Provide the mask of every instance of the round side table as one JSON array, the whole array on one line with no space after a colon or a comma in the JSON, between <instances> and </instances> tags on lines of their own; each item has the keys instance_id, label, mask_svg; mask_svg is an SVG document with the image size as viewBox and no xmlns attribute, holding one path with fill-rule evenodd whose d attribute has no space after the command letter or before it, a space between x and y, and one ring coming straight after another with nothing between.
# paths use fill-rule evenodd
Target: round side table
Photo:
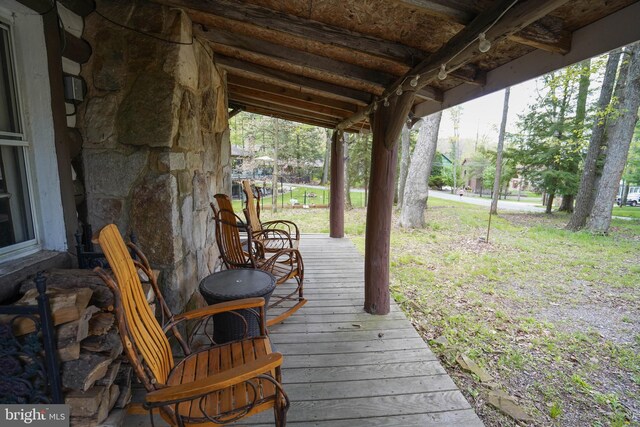
<instances>
[{"instance_id":1,"label":"round side table","mask_svg":"<svg viewBox=\"0 0 640 427\"><path fill-rule=\"evenodd\" d=\"M276 286L276 278L270 273L255 269L231 269L212 274L204 278L199 285L200 292L209 304L214 304L246 298L261 297L265 298L265 312L270 297ZM213 337L216 343L223 343L245 338L245 322L234 313L228 312L213 316L214 326L214 332ZM260 325L258 317L247 309L235 311L244 318L248 327L246 337L260 336Z\"/></svg>"}]
</instances>

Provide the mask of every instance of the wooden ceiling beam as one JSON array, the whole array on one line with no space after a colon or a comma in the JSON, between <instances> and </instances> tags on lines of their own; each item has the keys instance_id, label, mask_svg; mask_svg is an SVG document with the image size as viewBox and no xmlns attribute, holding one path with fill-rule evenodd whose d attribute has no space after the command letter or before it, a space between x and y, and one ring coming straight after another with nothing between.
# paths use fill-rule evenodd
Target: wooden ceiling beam
<instances>
[{"instance_id":1,"label":"wooden ceiling beam","mask_svg":"<svg viewBox=\"0 0 640 427\"><path fill-rule=\"evenodd\" d=\"M449 73L449 77L455 78L469 84L472 84L482 86L486 83L486 72L471 64L467 64Z\"/></svg>"},{"instance_id":2,"label":"wooden ceiling beam","mask_svg":"<svg viewBox=\"0 0 640 427\"><path fill-rule=\"evenodd\" d=\"M227 78L228 84L249 89L267 93L322 106L326 106L334 109L341 110L348 113L354 113L358 111L358 107L356 104L316 95L304 92L279 85L259 81L237 75L229 74Z\"/></svg>"},{"instance_id":3,"label":"wooden ceiling beam","mask_svg":"<svg viewBox=\"0 0 640 427\"><path fill-rule=\"evenodd\" d=\"M343 119L353 113L339 110L324 106L286 97L271 93L234 85L230 83L228 85L230 99L239 99L240 97L248 99L261 100L276 105L287 106L304 111L311 112L318 115L333 118Z\"/></svg>"},{"instance_id":4,"label":"wooden ceiling beam","mask_svg":"<svg viewBox=\"0 0 640 427\"><path fill-rule=\"evenodd\" d=\"M495 2L493 6L478 16L467 26L453 37L440 49L426 58L419 64L385 90L382 97L392 96L400 86L403 91L414 91L429 84L436 79L441 64L447 64L447 68L450 72L463 66L481 54L473 45L480 32L485 32L488 39L499 41L517 32L551 12L569 0L540 0L520 2L514 4L514 0L500 0ZM373 105L370 106L339 124L338 129L350 126L354 122L359 122L373 110ZM412 87L409 83L416 74L420 76L417 87Z\"/></svg>"},{"instance_id":5,"label":"wooden ceiling beam","mask_svg":"<svg viewBox=\"0 0 640 427\"><path fill-rule=\"evenodd\" d=\"M215 57L216 64L227 70L232 74L250 77L264 82L284 85L293 88L298 88L301 90L355 103L361 106L366 105L373 99L372 95L368 93L354 89L306 77L258 65L248 62L239 60L223 55L217 54Z\"/></svg>"},{"instance_id":6,"label":"wooden ceiling beam","mask_svg":"<svg viewBox=\"0 0 640 427\"><path fill-rule=\"evenodd\" d=\"M250 105L243 106L246 112L279 118L285 120L331 129L335 127L335 123L326 122L311 118L298 116L294 114L285 113L283 112L273 111L263 108ZM344 130L354 132L358 133L361 129L369 130L368 124L362 124L362 127L354 125Z\"/></svg>"},{"instance_id":7,"label":"wooden ceiling beam","mask_svg":"<svg viewBox=\"0 0 640 427\"><path fill-rule=\"evenodd\" d=\"M340 76L344 78L361 80L370 84L385 86L391 83L397 76L335 60L330 58L287 47L241 34L195 25L194 34L208 40L215 52L217 44L252 52L292 63L296 65L315 69Z\"/></svg>"},{"instance_id":8,"label":"wooden ceiling beam","mask_svg":"<svg viewBox=\"0 0 640 427\"><path fill-rule=\"evenodd\" d=\"M288 105L277 104L258 98L236 94L229 94L229 101L236 105L240 105L257 107L270 111L288 114L299 117L309 118L328 125L334 124L340 121L340 118L324 116Z\"/></svg>"},{"instance_id":9,"label":"wooden ceiling beam","mask_svg":"<svg viewBox=\"0 0 640 427\"><path fill-rule=\"evenodd\" d=\"M425 52L405 45L307 19L276 11L263 7L231 0L156 0L157 2L180 7L185 9L194 23L201 23L206 25L208 13L230 20L245 22L331 45L337 45L383 57L395 59L412 66L421 58L425 57Z\"/></svg>"},{"instance_id":10,"label":"wooden ceiling beam","mask_svg":"<svg viewBox=\"0 0 640 427\"><path fill-rule=\"evenodd\" d=\"M546 16L508 37L510 41L554 53L564 54L568 53L571 47L571 33L563 29L563 21L560 17ZM469 2L458 0L396 0L401 3L415 8L431 15L442 17L460 25L467 25L479 14L474 8L469 6Z\"/></svg>"}]
</instances>

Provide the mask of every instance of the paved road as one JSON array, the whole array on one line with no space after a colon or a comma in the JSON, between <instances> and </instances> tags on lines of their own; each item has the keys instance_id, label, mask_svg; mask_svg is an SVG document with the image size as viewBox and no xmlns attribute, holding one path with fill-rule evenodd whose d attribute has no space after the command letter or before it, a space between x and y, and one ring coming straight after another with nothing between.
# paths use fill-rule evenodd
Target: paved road
<instances>
[{"instance_id":1,"label":"paved road","mask_svg":"<svg viewBox=\"0 0 640 427\"><path fill-rule=\"evenodd\" d=\"M429 196L442 199L450 200L472 204L489 207L491 202L490 198L482 198L470 196L465 196L453 195L447 192L429 190ZM546 210L542 207L536 206L532 203L507 201L503 200L498 200L498 211L503 210L527 212L543 212Z\"/></svg>"}]
</instances>

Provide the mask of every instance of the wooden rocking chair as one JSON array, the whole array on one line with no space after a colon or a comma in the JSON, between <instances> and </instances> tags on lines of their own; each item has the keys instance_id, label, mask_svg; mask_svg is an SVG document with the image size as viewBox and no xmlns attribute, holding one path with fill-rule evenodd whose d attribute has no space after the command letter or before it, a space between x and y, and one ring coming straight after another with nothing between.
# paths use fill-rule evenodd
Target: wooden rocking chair
<instances>
[{"instance_id":1,"label":"wooden rocking chair","mask_svg":"<svg viewBox=\"0 0 640 427\"><path fill-rule=\"evenodd\" d=\"M128 358L135 372L147 391L144 407L149 410L152 426L154 409L158 408L162 418L172 426L210 426L229 423L271 408L275 409L275 426L285 426L289 401L281 386L281 373L282 355L271 351L271 343L266 335L264 298L245 299L213 305L174 316L166 304L145 257L134 245L130 245L141 261L133 260L116 226L112 224L103 228L94 239L99 243L112 269L114 277L99 267L95 270L114 293L119 332ZM197 321L194 334L209 323L211 316L224 312L235 312L242 309L259 317L261 336L243 339L220 345L212 344L192 353L190 347L192 339L184 340L177 327L183 321ZM162 311L164 327L157 321L145 298L138 273L139 268L149 277ZM185 357L175 365L167 334L169 330L181 346Z\"/></svg>"},{"instance_id":2,"label":"wooden rocking chair","mask_svg":"<svg viewBox=\"0 0 640 427\"><path fill-rule=\"evenodd\" d=\"M303 285L304 271L303 262L300 252L293 248L284 248L265 256L266 252L263 243L259 240L254 239L251 225L243 223L241 219L234 213L231 201L227 195L218 193L215 197L218 207L211 203L216 224L216 241L220 252L220 256L228 269L244 268L254 268L266 271L275 276L278 287L291 279L295 280L297 285L293 290L287 290L283 296L275 293L271 297L269 309L282 308L282 312L267 321L267 327L279 323L301 308L307 301L303 296ZM246 231L246 241L241 240L241 231ZM285 307L285 302L294 302L292 306Z\"/></svg>"},{"instance_id":3,"label":"wooden rocking chair","mask_svg":"<svg viewBox=\"0 0 640 427\"><path fill-rule=\"evenodd\" d=\"M245 215L248 223L252 229L254 239L261 242L266 252L276 252L281 249L286 248L292 248L299 249L300 234L298 226L293 222L285 220L274 220L263 223L260 219L260 207L261 191L248 180L242 180L242 185L245 196Z\"/></svg>"}]
</instances>

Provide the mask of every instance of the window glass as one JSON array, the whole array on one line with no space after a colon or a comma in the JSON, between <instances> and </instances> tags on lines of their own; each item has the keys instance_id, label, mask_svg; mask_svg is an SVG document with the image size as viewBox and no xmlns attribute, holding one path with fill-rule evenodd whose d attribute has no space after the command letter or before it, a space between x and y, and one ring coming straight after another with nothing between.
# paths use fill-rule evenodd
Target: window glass
<instances>
[{"instance_id":1,"label":"window glass","mask_svg":"<svg viewBox=\"0 0 640 427\"><path fill-rule=\"evenodd\" d=\"M14 89L12 66L11 61L9 36L7 28L0 26L0 132L15 133L19 133L16 102L17 98Z\"/></svg>"},{"instance_id":2,"label":"window glass","mask_svg":"<svg viewBox=\"0 0 640 427\"><path fill-rule=\"evenodd\" d=\"M20 131L19 124L18 96L15 83L15 70L12 58L9 28L0 23L0 253L5 253L13 250L12 245L35 240L35 232L29 187L28 145Z\"/></svg>"},{"instance_id":3,"label":"window glass","mask_svg":"<svg viewBox=\"0 0 640 427\"><path fill-rule=\"evenodd\" d=\"M30 240L35 238L29 196L27 190L28 186L25 163L24 148L17 146L9 146L5 145L0 147L0 247L6 247L18 243Z\"/></svg>"}]
</instances>

